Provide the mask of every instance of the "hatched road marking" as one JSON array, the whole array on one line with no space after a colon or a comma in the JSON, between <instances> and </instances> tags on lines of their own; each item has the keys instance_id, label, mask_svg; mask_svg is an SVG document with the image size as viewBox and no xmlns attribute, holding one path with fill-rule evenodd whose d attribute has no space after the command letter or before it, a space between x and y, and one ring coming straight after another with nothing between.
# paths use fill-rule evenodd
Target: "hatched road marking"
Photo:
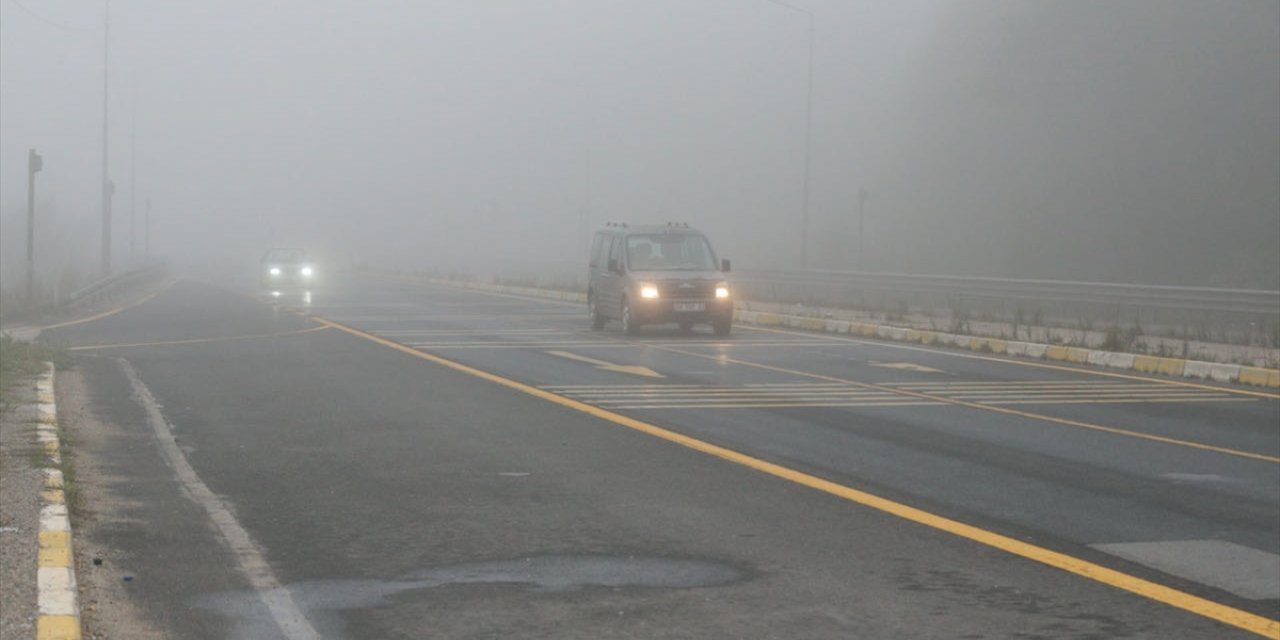
<instances>
[{"instance_id":1,"label":"hatched road marking","mask_svg":"<svg viewBox=\"0 0 1280 640\"><path fill-rule=\"evenodd\" d=\"M941 402L913 400L894 393L869 391L834 383L762 384L736 386L690 385L646 385L548 386L540 387L598 406L613 409L694 409L818 407L861 407L939 405Z\"/></svg>"},{"instance_id":2,"label":"hatched road marking","mask_svg":"<svg viewBox=\"0 0 1280 640\"><path fill-rule=\"evenodd\" d=\"M1237 457L1276 463L1280 463L1280 457L1162 436L1121 428L1024 411L988 403L977 402L907 389L808 372L718 355L709 355L683 349L658 347L665 351L716 361L725 364L734 364L764 370L790 374L813 380L846 384L859 388L882 391L896 391L906 397L938 401L949 404L1009 415L1071 427L1189 448L1215 452ZM1202 389L1217 390L1211 387L1198 386Z\"/></svg>"},{"instance_id":3,"label":"hatched road marking","mask_svg":"<svg viewBox=\"0 0 1280 640\"><path fill-rule=\"evenodd\" d=\"M431 362L627 428L797 484L993 548L1049 566L1266 637L1280 640L1280 621L1268 618L1056 551L948 518L757 458L561 395L379 337L370 333L321 318L316 319L326 325L410 356Z\"/></svg>"},{"instance_id":4,"label":"hatched road marking","mask_svg":"<svg viewBox=\"0 0 1280 640\"><path fill-rule=\"evenodd\" d=\"M1112 543L1090 545L1101 551L1143 564L1164 572L1216 587L1244 598L1256 600L1280 599L1280 555L1220 540L1173 540L1167 541Z\"/></svg>"},{"instance_id":5,"label":"hatched road marking","mask_svg":"<svg viewBox=\"0 0 1280 640\"><path fill-rule=\"evenodd\" d=\"M963 382L959 381L928 383L919 382L885 383L885 387L990 405L1021 404L1089 404L1184 402L1253 402L1254 398L1243 398L1227 392L1187 387L1172 387L1163 384L1089 380L1084 381Z\"/></svg>"},{"instance_id":6,"label":"hatched road marking","mask_svg":"<svg viewBox=\"0 0 1280 640\"><path fill-rule=\"evenodd\" d=\"M721 386L711 385L549 385L542 388L599 406L614 409L698 409L820 407L862 407L947 405L946 399L963 400L985 405L1040 404L1088 404L1206 402L1253 402L1253 399L1157 385L1134 385L1111 381L1061 384L1054 381L1008 384L968 383L892 383L884 385L885 389L866 388L838 382L759 384ZM936 395L938 399L904 395L896 389L909 390ZM564 352L548 352L559 356Z\"/></svg>"}]
</instances>

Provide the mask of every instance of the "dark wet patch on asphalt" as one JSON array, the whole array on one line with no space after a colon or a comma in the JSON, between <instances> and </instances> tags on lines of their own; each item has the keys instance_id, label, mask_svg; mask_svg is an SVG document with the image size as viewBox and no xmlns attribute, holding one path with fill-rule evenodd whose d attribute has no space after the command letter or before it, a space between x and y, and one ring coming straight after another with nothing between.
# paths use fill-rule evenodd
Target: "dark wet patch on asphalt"
<instances>
[{"instance_id":1,"label":"dark wet patch on asphalt","mask_svg":"<svg viewBox=\"0 0 1280 640\"><path fill-rule=\"evenodd\" d=\"M418 571L390 580L329 580L294 583L287 587L289 594L324 637L342 637L336 612L390 605L390 598L405 592L460 585L505 585L520 586L539 593L569 592L595 588L683 589L713 587L741 581L748 577L746 572L723 563L685 559L624 556L574 555L547 555L504 560L447 565ZM204 596L195 603L197 607L218 611L232 622L234 629L231 638L264 638L278 634L257 593L252 591L237 591Z\"/></svg>"}]
</instances>

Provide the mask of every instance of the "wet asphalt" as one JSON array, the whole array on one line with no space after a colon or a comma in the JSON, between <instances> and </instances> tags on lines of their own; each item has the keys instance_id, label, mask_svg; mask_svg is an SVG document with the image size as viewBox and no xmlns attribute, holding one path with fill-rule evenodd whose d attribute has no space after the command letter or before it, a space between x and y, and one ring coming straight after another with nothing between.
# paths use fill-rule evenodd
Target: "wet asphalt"
<instances>
[{"instance_id":1,"label":"wet asphalt","mask_svg":"<svg viewBox=\"0 0 1280 640\"><path fill-rule=\"evenodd\" d=\"M1280 401L1220 385L1186 386L1000 362L936 350L739 327L729 339L656 326L631 339L612 325L593 333L580 306L349 275L304 299L184 280L148 302L96 322L54 330L52 338L75 348L97 412L115 426L99 451L85 451L109 469L109 487L129 513L85 534L113 550L135 576L129 596L152 622L173 638L269 638L282 634L206 516L176 483L121 369L124 358L160 404L177 444L202 480L234 513L314 629L332 638L723 638L1254 637L1206 618L834 497L332 328L320 329L311 314L516 382L828 480L1274 619L1280 608L1265 577L1251 588L1241 580L1241 557L1270 562L1280 545ZM1222 559L1179 557L1187 542L1211 543Z\"/></svg>"}]
</instances>

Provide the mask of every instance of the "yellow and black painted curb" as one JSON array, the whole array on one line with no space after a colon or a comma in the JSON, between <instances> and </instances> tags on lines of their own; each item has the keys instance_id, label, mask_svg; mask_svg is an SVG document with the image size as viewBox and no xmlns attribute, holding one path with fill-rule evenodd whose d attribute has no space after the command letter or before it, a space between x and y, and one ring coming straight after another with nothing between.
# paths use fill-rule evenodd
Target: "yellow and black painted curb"
<instances>
[{"instance_id":1,"label":"yellow and black painted curb","mask_svg":"<svg viewBox=\"0 0 1280 640\"><path fill-rule=\"evenodd\" d=\"M1280 387L1280 370L1266 368L1116 352L1069 346L1016 341L997 338L962 335L863 322L806 317L738 309L735 315L736 321L748 324L852 335L903 342L953 347L988 353L1018 356L1159 374L1177 377L1194 378L1269 387Z\"/></svg>"},{"instance_id":2,"label":"yellow and black painted curb","mask_svg":"<svg viewBox=\"0 0 1280 640\"><path fill-rule=\"evenodd\" d=\"M37 440L43 451L47 463L40 495L40 525L38 530L37 579L38 584L37 603L36 640L78 640L82 637L71 529L66 498L61 449L54 386L54 365L46 364L47 370L37 379Z\"/></svg>"}]
</instances>

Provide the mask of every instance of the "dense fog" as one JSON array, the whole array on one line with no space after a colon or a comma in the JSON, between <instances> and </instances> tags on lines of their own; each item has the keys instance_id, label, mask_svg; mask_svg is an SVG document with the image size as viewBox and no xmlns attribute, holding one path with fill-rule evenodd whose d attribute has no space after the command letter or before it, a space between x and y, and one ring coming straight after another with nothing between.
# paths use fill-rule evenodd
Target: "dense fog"
<instances>
[{"instance_id":1,"label":"dense fog","mask_svg":"<svg viewBox=\"0 0 1280 640\"><path fill-rule=\"evenodd\" d=\"M150 254L180 265L252 266L266 246L305 246L328 262L471 273L581 272L590 229L607 221L684 221L705 229L736 268L824 268L1280 289L1280 2L1272 0L857 2L843 0L283 2L177 3L117 0L109 5L109 175L113 182L113 268L143 262L147 202L151 212ZM28 148L44 156L37 177L37 268L44 287L97 275L101 216L104 3L0 0L0 213L5 287L17 286L24 274Z\"/></svg>"}]
</instances>

